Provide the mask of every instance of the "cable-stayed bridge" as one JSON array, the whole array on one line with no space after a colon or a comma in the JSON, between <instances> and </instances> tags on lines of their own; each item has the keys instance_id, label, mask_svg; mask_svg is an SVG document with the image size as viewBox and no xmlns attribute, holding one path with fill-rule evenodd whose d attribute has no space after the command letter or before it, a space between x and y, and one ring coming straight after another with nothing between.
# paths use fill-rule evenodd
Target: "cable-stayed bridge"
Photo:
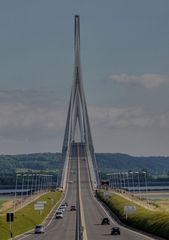
<instances>
[{"instance_id":1,"label":"cable-stayed bridge","mask_svg":"<svg viewBox=\"0 0 169 240\"><path fill-rule=\"evenodd\" d=\"M76 14L74 21L75 24L74 29L74 52L75 56L74 67L74 75L69 104L64 137L62 151L62 159L63 165L62 174L60 177L60 186L63 190L64 194L63 202L67 201L71 207L71 205L76 206L76 211L70 211L70 207L65 213L63 219L55 220L55 213L53 213L53 219L50 224L46 226L45 233L42 235L25 235L20 239L39 240L100 240L105 239L107 240L115 238L122 240L145 240L156 239L121 226L120 225L121 233L119 236L114 236L110 235L111 227L118 225L105 209L95 197L94 192L100 185L97 165L95 155L88 114L82 79L82 75L80 59L80 17ZM104 217L109 217L110 219L111 225L102 226L101 222Z\"/></svg>"},{"instance_id":2,"label":"cable-stayed bridge","mask_svg":"<svg viewBox=\"0 0 169 240\"><path fill-rule=\"evenodd\" d=\"M81 66L80 59L80 18L76 14L75 19L75 24L74 47L74 52L75 56L74 67L74 76L69 105L65 132L62 150L62 161L64 162L64 166L62 174L61 186L64 190L65 187L67 175L68 164L72 151L73 146L79 141L83 147L83 155L87 157L92 185L95 188L99 186L99 178L96 160L94 150L91 132L88 114L86 102L83 85L82 80Z\"/></svg>"}]
</instances>

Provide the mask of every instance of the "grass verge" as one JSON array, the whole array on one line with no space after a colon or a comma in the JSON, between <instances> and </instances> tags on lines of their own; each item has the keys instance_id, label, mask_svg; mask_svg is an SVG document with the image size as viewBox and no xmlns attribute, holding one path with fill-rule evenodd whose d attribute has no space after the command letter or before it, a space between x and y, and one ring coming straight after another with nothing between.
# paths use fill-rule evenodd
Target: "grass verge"
<instances>
[{"instance_id":1,"label":"grass verge","mask_svg":"<svg viewBox=\"0 0 169 240\"><path fill-rule=\"evenodd\" d=\"M49 213L53 207L54 207L61 197L61 192L50 192L40 197L36 200L19 210L15 213L14 221L12 224L12 229L13 237L23 233L34 228L36 224L38 224L42 223ZM0 219L0 235L1 235L0 239L2 240L6 240L10 238L10 228L9 223L6 222L6 216L1 216ZM46 201L46 204L44 205L44 209L40 215L40 211L35 211L34 208L34 203L38 201Z\"/></svg>"},{"instance_id":2,"label":"grass verge","mask_svg":"<svg viewBox=\"0 0 169 240\"><path fill-rule=\"evenodd\" d=\"M6 200L0 200L0 209L4 203Z\"/></svg>"},{"instance_id":3,"label":"grass verge","mask_svg":"<svg viewBox=\"0 0 169 240\"><path fill-rule=\"evenodd\" d=\"M159 210L160 211L153 211L146 209L143 207L136 204L131 201L124 198L114 193L110 195L111 196L105 199L103 190L97 193L97 197L107 205L118 217L125 224L130 226L144 231L151 234L165 238L165 239L169 239L169 217L168 213L163 212ZM136 213L134 214L128 214L127 220L124 211L124 206L128 205L127 206L135 205L137 209Z\"/></svg>"}]
</instances>

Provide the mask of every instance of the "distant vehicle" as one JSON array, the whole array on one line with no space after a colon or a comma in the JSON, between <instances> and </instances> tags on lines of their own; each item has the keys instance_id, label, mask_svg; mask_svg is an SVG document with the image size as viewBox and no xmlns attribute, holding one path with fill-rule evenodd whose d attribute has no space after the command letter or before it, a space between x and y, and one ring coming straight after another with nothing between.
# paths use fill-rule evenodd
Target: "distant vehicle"
<instances>
[{"instance_id":1,"label":"distant vehicle","mask_svg":"<svg viewBox=\"0 0 169 240\"><path fill-rule=\"evenodd\" d=\"M113 227L111 231L111 235L117 234L120 235L120 231L119 227Z\"/></svg>"},{"instance_id":2,"label":"distant vehicle","mask_svg":"<svg viewBox=\"0 0 169 240\"><path fill-rule=\"evenodd\" d=\"M101 221L101 225L110 225L110 221L109 218L103 218L102 223Z\"/></svg>"},{"instance_id":3,"label":"distant vehicle","mask_svg":"<svg viewBox=\"0 0 169 240\"><path fill-rule=\"evenodd\" d=\"M57 219L62 219L63 217L63 212L61 211L57 211L55 217Z\"/></svg>"},{"instance_id":4,"label":"distant vehicle","mask_svg":"<svg viewBox=\"0 0 169 240\"><path fill-rule=\"evenodd\" d=\"M60 206L58 210L59 211L65 212L63 211L65 211L65 207Z\"/></svg>"},{"instance_id":5,"label":"distant vehicle","mask_svg":"<svg viewBox=\"0 0 169 240\"><path fill-rule=\"evenodd\" d=\"M70 179L69 183L73 183L72 179L71 181Z\"/></svg>"},{"instance_id":6,"label":"distant vehicle","mask_svg":"<svg viewBox=\"0 0 169 240\"><path fill-rule=\"evenodd\" d=\"M68 202L63 203L67 206L68 206Z\"/></svg>"},{"instance_id":7,"label":"distant vehicle","mask_svg":"<svg viewBox=\"0 0 169 240\"><path fill-rule=\"evenodd\" d=\"M44 226L40 224L35 226L35 230L34 233L36 234L40 233L44 233Z\"/></svg>"},{"instance_id":8,"label":"distant vehicle","mask_svg":"<svg viewBox=\"0 0 169 240\"><path fill-rule=\"evenodd\" d=\"M61 208L65 208L65 210L67 206L64 202L64 204L61 204Z\"/></svg>"},{"instance_id":9,"label":"distant vehicle","mask_svg":"<svg viewBox=\"0 0 169 240\"><path fill-rule=\"evenodd\" d=\"M72 205L70 208L70 211L76 211L76 206Z\"/></svg>"}]
</instances>

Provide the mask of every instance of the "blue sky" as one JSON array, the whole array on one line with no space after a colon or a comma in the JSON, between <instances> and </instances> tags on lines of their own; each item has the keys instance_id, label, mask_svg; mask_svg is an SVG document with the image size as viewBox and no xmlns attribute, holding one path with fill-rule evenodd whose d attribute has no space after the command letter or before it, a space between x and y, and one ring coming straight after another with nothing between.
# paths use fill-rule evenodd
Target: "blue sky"
<instances>
[{"instance_id":1,"label":"blue sky","mask_svg":"<svg viewBox=\"0 0 169 240\"><path fill-rule=\"evenodd\" d=\"M169 88L169 0L108 0L104 1L98 0L87 0L83 1L77 0L62 1L52 0L31 0L27 1L19 0L12 1L2 0L0 4L0 142L0 153L14 153L52 151L61 151L68 104L73 73L73 39L74 27L73 22L74 14L80 14L81 20L81 55L83 75L83 79L86 95L95 148L97 152L123 152L136 155L169 155L169 106L168 102Z\"/></svg>"}]
</instances>

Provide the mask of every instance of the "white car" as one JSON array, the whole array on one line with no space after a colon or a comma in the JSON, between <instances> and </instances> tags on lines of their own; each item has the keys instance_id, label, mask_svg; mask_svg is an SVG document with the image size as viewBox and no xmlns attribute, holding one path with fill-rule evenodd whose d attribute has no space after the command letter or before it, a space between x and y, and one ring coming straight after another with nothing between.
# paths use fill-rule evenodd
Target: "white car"
<instances>
[{"instance_id":1,"label":"white car","mask_svg":"<svg viewBox=\"0 0 169 240\"><path fill-rule=\"evenodd\" d=\"M65 211L65 207L60 206L58 210L64 212Z\"/></svg>"},{"instance_id":2,"label":"white car","mask_svg":"<svg viewBox=\"0 0 169 240\"><path fill-rule=\"evenodd\" d=\"M63 218L63 212L61 211L57 211L55 217L57 219Z\"/></svg>"},{"instance_id":3,"label":"white car","mask_svg":"<svg viewBox=\"0 0 169 240\"><path fill-rule=\"evenodd\" d=\"M34 232L35 234L40 233L44 233L44 226L40 224L35 226L35 231Z\"/></svg>"},{"instance_id":4,"label":"white car","mask_svg":"<svg viewBox=\"0 0 169 240\"><path fill-rule=\"evenodd\" d=\"M66 204L65 204L61 204L61 208L65 208L66 210L67 206Z\"/></svg>"}]
</instances>

